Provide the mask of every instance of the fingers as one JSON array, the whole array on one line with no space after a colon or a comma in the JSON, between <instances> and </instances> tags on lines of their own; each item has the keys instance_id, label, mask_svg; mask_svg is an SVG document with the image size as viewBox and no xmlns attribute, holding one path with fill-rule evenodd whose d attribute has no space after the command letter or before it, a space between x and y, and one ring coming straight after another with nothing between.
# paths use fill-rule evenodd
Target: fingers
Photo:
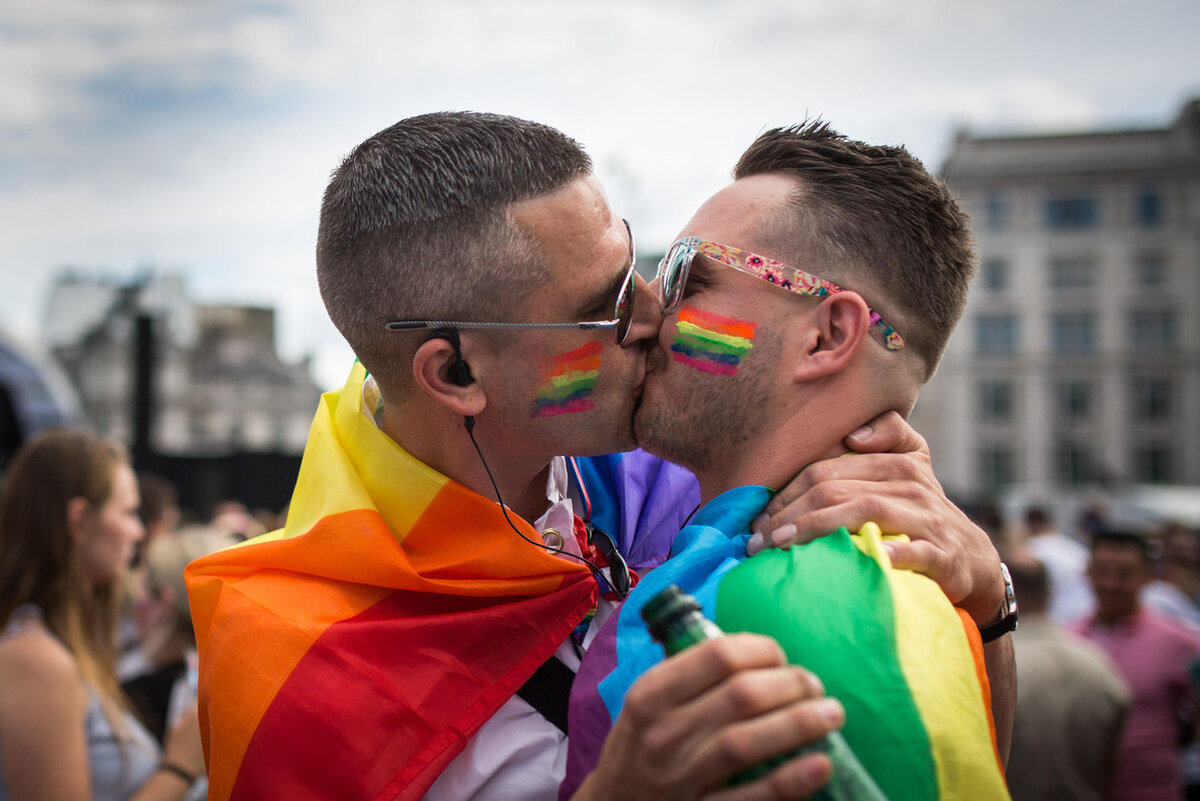
<instances>
[{"instance_id":1,"label":"fingers","mask_svg":"<svg viewBox=\"0 0 1200 801\"><path fill-rule=\"evenodd\" d=\"M844 724L845 716L843 707L836 699L823 697L792 704L780 709L730 726L719 736L704 744L698 754L698 763L711 766L715 777L724 777L813 743Z\"/></svg>"},{"instance_id":2,"label":"fingers","mask_svg":"<svg viewBox=\"0 0 1200 801\"><path fill-rule=\"evenodd\" d=\"M819 739L843 724L846 713L838 701L824 697L824 687L812 672L787 664L781 649L772 639L750 634L737 634L695 646L657 665L631 687L622 710L609 735L590 784L603 797L611 797L606 788L637 786L643 791L636 796L655 799L697 798L722 786L730 776ZM730 798L803 798L827 780L826 759L806 757L788 763L744 787L732 788Z\"/></svg>"},{"instance_id":3,"label":"fingers","mask_svg":"<svg viewBox=\"0 0 1200 801\"><path fill-rule=\"evenodd\" d=\"M880 453L885 452L900 453L920 451L928 454L928 446L923 437L915 431L901 415L894 411L888 411L858 429L845 438L844 444L852 450L861 453Z\"/></svg>"},{"instance_id":4,"label":"fingers","mask_svg":"<svg viewBox=\"0 0 1200 801\"><path fill-rule=\"evenodd\" d=\"M814 486L777 513L756 522L765 536L764 545L779 547L805 542L844 527L854 532L866 522L875 522L887 533L929 532L931 520L944 504L934 489L923 483L911 481L882 482L856 479L824 481Z\"/></svg>"},{"instance_id":5,"label":"fingers","mask_svg":"<svg viewBox=\"0 0 1200 801\"><path fill-rule=\"evenodd\" d=\"M773 497L766 510L766 514L773 518L816 488L841 481L910 482L941 493L941 486L933 472L928 455L922 452L900 454L852 454L811 464L807 467ZM817 501L809 497L806 502L811 506ZM823 497L820 501L827 502Z\"/></svg>"},{"instance_id":6,"label":"fingers","mask_svg":"<svg viewBox=\"0 0 1200 801\"><path fill-rule=\"evenodd\" d=\"M624 714L632 715L638 722L651 722L664 710L679 706L710 690L738 671L786 666L786 657L779 645L771 638L748 634L737 634L699 644L657 665L635 682L626 697Z\"/></svg>"},{"instance_id":7,"label":"fingers","mask_svg":"<svg viewBox=\"0 0 1200 801\"><path fill-rule=\"evenodd\" d=\"M820 753L812 753L789 761L774 770L763 778L748 784L727 788L705 796L705 801L791 801L811 798L832 779L833 766L828 756Z\"/></svg>"}]
</instances>

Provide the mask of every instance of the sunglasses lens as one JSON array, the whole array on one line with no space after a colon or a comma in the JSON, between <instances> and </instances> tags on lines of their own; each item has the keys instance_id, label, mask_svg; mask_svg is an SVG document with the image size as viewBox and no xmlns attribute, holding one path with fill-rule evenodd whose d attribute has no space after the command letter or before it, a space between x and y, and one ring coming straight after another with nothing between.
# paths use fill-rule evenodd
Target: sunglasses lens
<instances>
[{"instance_id":1,"label":"sunglasses lens","mask_svg":"<svg viewBox=\"0 0 1200 801\"><path fill-rule=\"evenodd\" d=\"M692 254L692 249L681 243L676 243L669 251L660 267L661 280L660 287L660 303L664 313L669 313L675 309L682 297L682 292Z\"/></svg>"}]
</instances>

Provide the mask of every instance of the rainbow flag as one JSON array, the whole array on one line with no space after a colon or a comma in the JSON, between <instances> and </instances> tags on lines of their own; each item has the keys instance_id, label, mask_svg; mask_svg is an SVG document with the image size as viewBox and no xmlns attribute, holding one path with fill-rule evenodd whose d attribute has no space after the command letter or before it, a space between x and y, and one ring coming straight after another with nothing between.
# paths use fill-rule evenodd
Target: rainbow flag
<instances>
[{"instance_id":1,"label":"rainbow flag","mask_svg":"<svg viewBox=\"0 0 1200 801\"><path fill-rule=\"evenodd\" d=\"M593 341L557 357L549 373L547 383L540 391L535 402L535 417L547 417L567 413L581 412L595 408L591 396L598 381L603 347L598 341Z\"/></svg>"},{"instance_id":2,"label":"rainbow flag","mask_svg":"<svg viewBox=\"0 0 1200 801\"><path fill-rule=\"evenodd\" d=\"M749 559L744 554L750 523L768 502L771 493L763 487L741 487L723 494L705 506L675 540L673 557L644 577L614 619L609 621L589 648L572 689L567 777L559 797L568 798L597 761L604 737L621 710L626 692L635 680L664 657L661 647L651 639L640 616L641 605L672 582L698 598L705 613L727 632L752 631L776 637L792 661L814 671L847 709L844 737L891 801L1007 799L1008 795L994 743L989 692L978 631L968 615L953 608L935 583L920 574L891 568L878 527L868 523L856 536L844 530L787 551L769 550Z\"/></svg>"},{"instance_id":3,"label":"rainbow flag","mask_svg":"<svg viewBox=\"0 0 1200 801\"><path fill-rule=\"evenodd\" d=\"M678 315L676 334L671 349L674 360L708 373L726 375L735 375L741 358L751 349L756 327L755 323L722 316L688 306L681 309Z\"/></svg>"},{"instance_id":4,"label":"rainbow flag","mask_svg":"<svg viewBox=\"0 0 1200 801\"><path fill-rule=\"evenodd\" d=\"M446 478L410 456L377 428L362 408L363 368L357 363L344 389L324 395L311 431L285 528L191 563L186 574L200 655L200 714L212 799L419 799L475 731L531 676L594 606L598 587L585 567L523 542L506 523L497 504ZM512 516L527 536L537 537L528 523Z\"/></svg>"}]
</instances>

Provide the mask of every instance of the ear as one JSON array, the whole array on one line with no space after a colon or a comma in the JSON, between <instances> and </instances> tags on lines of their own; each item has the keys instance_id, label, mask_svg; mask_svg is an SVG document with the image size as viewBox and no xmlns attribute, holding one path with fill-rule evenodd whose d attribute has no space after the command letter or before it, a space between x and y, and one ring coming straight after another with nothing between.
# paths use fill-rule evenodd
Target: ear
<instances>
[{"instance_id":1,"label":"ear","mask_svg":"<svg viewBox=\"0 0 1200 801\"><path fill-rule=\"evenodd\" d=\"M413 376L423 391L439 404L460 416L473 416L481 413L488 403L480 381L473 380L465 384L456 383L453 379L452 366L459 360L451 342L441 338L434 338L422 344L413 355ZM464 361L469 362L469 342L463 341L460 346Z\"/></svg>"},{"instance_id":2,"label":"ear","mask_svg":"<svg viewBox=\"0 0 1200 801\"><path fill-rule=\"evenodd\" d=\"M805 336L805 351L796 367L794 378L798 381L809 381L839 373L849 365L861 346L866 342L870 315L868 306L858 293L850 291L842 291L826 297L811 318L807 318Z\"/></svg>"},{"instance_id":3,"label":"ear","mask_svg":"<svg viewBox=\"0 0 1200 801\"><path fill-rule=\"evenodd\" d=\"M69 500L67 506L67 520L68 530L73 541L78 543L84 540L88 531L89 516L92 506L86 498L76 496Z\"/></svg>"}]
</instances>

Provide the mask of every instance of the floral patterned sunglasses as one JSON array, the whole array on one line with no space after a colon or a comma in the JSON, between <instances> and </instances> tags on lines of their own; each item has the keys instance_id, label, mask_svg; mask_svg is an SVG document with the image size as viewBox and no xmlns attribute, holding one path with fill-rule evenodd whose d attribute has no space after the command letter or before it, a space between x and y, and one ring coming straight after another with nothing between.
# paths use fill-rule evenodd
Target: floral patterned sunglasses
<instances>
[{"instance_id":1,"label":"floral patterned sunglasses","mask_svg":"<svg viewBox=\"0 0 1200 801\"><path fill-rule=\"evenodd\" d=\"M674 243L659 264L656 279L659 283L659 301L665 315L675 311L681 301L692 261L697 253L794 293L807 296L827 296L843 291L841 287L804 271L747 251L693 237L684 237ZM869 306L870 330L888 350L899 350L905 345L902 337Z\"/></svg>"}]
</instances>

